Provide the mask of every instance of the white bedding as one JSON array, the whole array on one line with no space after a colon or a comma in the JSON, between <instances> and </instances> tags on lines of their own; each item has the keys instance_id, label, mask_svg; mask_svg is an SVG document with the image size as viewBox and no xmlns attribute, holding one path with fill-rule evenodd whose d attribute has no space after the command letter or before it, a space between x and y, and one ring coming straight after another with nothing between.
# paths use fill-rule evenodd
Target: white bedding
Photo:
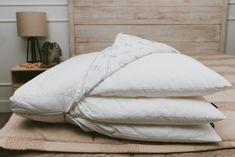
<instances>
[{"instance_id":1,"label":"white bedding","mask_svg":"<svg viewBox=\"0 0 235 157\"><path fill-rule=\"evenodd\" d=\"M120 124L104 123L96 122L84 119L77 117L76 119L77 125L79 125L83 130L90 131L95 131L108 136L135 140L146 141L150 141L173 142L200 142L198 143L207 142L217 142L221 141L221 139L217 133L215 131L210 125L211 124L195 125L190 125L186 127L185 126L177 125L172 126L164 125L143 125L125 124L127 125Z\"/></svg>"},{"instance_id":2,"label":"white bedding","mask_svg":"<svg viewBox=\"0 0 235 157\"><path fill-rule=\"evenodd\" d=\"M165 44L153 42L129 35L119 34L112 46L100 52L77 56L67 60L59 65L54 67L30 81L17 90L11 98L12 103L11 107L12 111L20 114L35 115L39 116L47 115L64 114L74 120L78 124L85 126L89 124L95 120L94 125L90 125L89 130L97 131L104 134L108 134L107 130L96 128L102 127L107 125L115 130L115 125L110 125L107 123L119 123L134 124L138 122L142 124L163 124L167 125L172 124L185 124L183 125L207 123L223 119L225 117L216 109L203 100L195 100L194 96L201 96L219 91L232 85L221 76L190 57L181 54L173 48ZM150 140L138 127L135 129L130 129L130 134L141 133L141 140ZM173 97L194 97L183 100L177 100L173 104ZM123 138L127 138L128 134L114 134L112 136ZM127 108L124 114L123 109L124 105ZM109 105L116 110L111 111ZM175 138L175 142L180 141L179 138ZM100 100L94 97L102 97ZM157 132L155 132L156 136L160 136ZM188 113L194 111L193 115ZM154 135L154 130L150 132ZM128 131L129 127L124 130ZM165 98L169 98L167 102ZM174 141L174 137L170 139ZM159 126L154 127L159 128Z\"/></svg>"},{"instance_id":3,"label":"white bedding","mask_svg":"<svg viewBox=\"0 0 235 157\"><path fill-rule=\"evenodd\" d=\"M137 60L118 71L110 77L106 79L101 83L93 90L91 91L90 95L114 96L127 97L137 97L141 96L150 97L166 97L189 96L201 96L213 93L225 88L230 85L230 84L219 75L192 58L188 56L182 54L174 53L155 53Z\"/></svg>"},{"instance_id":4,"label":"white bedding","mask_svg":"<svg viewBox=\"0 0 235 157\"><path fill-rule=\"evenodd\" d=\"M188 98L126 98L88 97L81 101L76 108L71 114L74 117L78 116L82 118L100 122L112 123L116 123L129 124L127 123L136 124L151 124L184 125L191 125L200 124L222 120L226 117L209 102L200 97Z\"/></svg>"}]
</instances>

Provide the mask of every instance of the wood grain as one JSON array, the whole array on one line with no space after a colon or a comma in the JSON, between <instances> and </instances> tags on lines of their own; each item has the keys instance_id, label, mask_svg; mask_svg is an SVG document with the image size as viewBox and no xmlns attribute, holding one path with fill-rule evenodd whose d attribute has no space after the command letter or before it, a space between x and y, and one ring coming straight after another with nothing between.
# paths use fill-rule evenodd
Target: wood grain
<instances>
[{"instance_id":1,"label":"wood grain","mask_svg":"<svg viewBox=\"0 0 235 157\"><path fill-rule=\"evenodd\" d=\"M220 24L222 21L222 7L159 7L151 6L129 7L131 6L121 7L114 6L112 7L74 7L74 12L75 24Z\"/></svg>"},{"instance_id":2,"label":"wood grain","mask_svg":"<svg viewBox=\"0 0 235 157\"><path fill-rule=\"evenodd\" d=\"M76 41L75 36L75 30L74 26L75 28L74 21L74 8L73 10L74 1L72 0L68 0L69 17L69 45L70 57L75 55L76 54L75 39Z\"/></svg>"},{"instance_id":3,"label":"wood grain","mask_svg":"<svg viewBox=\"0 0 235 157\"><path fill-rule=\"evenodd\" d=\"M172 7L185 6L222 6L224 5L223 0L75 0L74 2L74 6L174 6Z\"/></svg>"},{"instance_id":4,"label":"wood grain","mask_svg":"<svg viewBox=\"0 0 235 157\"><path fill-rule=\"evenodd\" d=\"M76 42L85 42L89 43L96 42L94 43L101 42L99 43L106 42L113 42L113 41L118 33L122 32L140 36L147 39L156 41L161 42L184 41L190 41L194 42L203 41L219 41L220 37L220 25L75 25L75 32Z\"/></svg>"},{"instance_id":5,"label":"wood grain","mask_svg":"<svg viewBox=\"0 0 235 157\"><path fill-rule=\"evenodd\" d=\"M224 0L223 2L222 13L223 11L222 17L223 15L222 19L221 28L221 32L220 37L221 35L220 40L220 51L222 54L225 50L225 46L226 42L225 44L226 38L226 34L227 22L228 10L227 12L228 8L228 2L229 2L228 0Z\"/></svg>"},{"instance_id":6,"label":"wood grain","mask_svg":"<svg viewBox=\"0 0 235 157\"><path fill-rule=\"evenodd\" d=\"M214 53L219 51L219 42L165 42L169 45L176 48L178 50L185 54L214 54ZM81 43L76 43L76 48L77 46L76 53L78 54L82 54L91 52L100 51L107 47L112 45L112 43L91 43L89 42L85 43L79 42Z\"/></svg>"},{"instance_id":7,"label":"wood grain","mask_svg":"<svg viewBox=\"0 0 235 157\"><path fill-rule=\"evenodd\" d=\"M71 56L101 50L110 45L113 41L116 35L121 32L136 35L147 39L166 43L187 54L211 54L224 53L225 41L228 0L144 0L70 0L69 4L70 38L70 48Z\"/></svg>"}]
</instances>

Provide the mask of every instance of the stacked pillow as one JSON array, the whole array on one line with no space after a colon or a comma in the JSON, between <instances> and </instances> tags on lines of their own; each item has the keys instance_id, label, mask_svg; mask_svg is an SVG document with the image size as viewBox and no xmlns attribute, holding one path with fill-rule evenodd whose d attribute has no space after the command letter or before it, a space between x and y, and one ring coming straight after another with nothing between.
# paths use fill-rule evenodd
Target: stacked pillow
<instances>
[{"instance_id":1,"label":"stacked pillow","mask_svg":"<svg viewBox=\"0 0 235 157\"><path fill-rule=\"evenodd\" d=\"M70 122L79 126L86 131L95 131L113 137L137 140L169 142L216 142L221 140L210 124L225 118L223 114L210 103L203 99L202 96L222 90L232 85L221 76L190 57L179 53L177 50L165 44L150 41L124 34L119 34L112 46L100 52L83 55L74 57L54 67L30 81L16 91L11 98L13 103L11 106L12 111L22 116L36 120L50 122L64 122L60 119L55 120L53 117L60 115L64 115Z\"/></svg>"}]
</instances>

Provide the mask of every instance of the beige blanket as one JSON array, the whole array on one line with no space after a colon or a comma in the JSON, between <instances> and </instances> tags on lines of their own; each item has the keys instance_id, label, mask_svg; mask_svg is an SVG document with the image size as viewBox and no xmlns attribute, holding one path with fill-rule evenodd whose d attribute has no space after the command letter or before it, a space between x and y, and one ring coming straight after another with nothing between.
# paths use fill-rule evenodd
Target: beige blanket
<instances>
[{"instance_id":1,"label":"beige blanket","mask_svg":"<svg viewBox=\"0 0 235 157\"><path fill-rule=\"evenodd\" d=\"M81 152L86 153L90 152L95 153L163 153L184 152L188 152L201 151L222 149L231 148L235 148L235 126L232 124L235 120L235 111L224 111L224 113L228 118L222 122L216 124L216 129L223 139L223 142L218 143L204 144L186 144L148 143L123 140L121 140L107 137L102 135L85 133L76 126L68 124L49 124L31 121L18 116L14 114L9 121L5 126L0 132L0 147L7 149L24 150L39 150L48 151L71 152Z\"/></svg>"},{"instance_id":2,"label":"beige blanket","mask_svg":"<svg viewBox=\"0 0 235 157\"><path fill-rule=\"evenodd\" d=\"M54 124L42 123L29 120L23 118L13 114L9 121L0 132L0 147L7 149L24 150L39 150L48 151L71 152L81 152L86 153L90 152L95 153L164 153L187 152L202 151L235 148L235 127L233 124L235 120L235 111L233 106L229 103L218 103L217 104L226 116L226 120L216 123L216 129L218 133L223 137L223 141L218 143L198 144L182 144L152 143L148 142L148 143L124 140L117 139L111 138L97 134L86 133L81 130L76 126L68 124Z\"/></svg>"},{"instance_id":3,"label":"beige blanket","mask_svg":"<svg viewBox=\"0 0 235 157\"><path fill-rule=\"evenodd\" d=\"M198 144L188 144L152 143L148 142L148 143L124 140L111 138L97 134L85 133L76 126L68 124L49 124L32 121L20 117L14 114L9 121L0 132L0 147L5 149L24 150L34 150L47 151L68 152L91 153L164 153L193 152L218 150L231 148L235 148L235 125L233 124L235 121L235 89L233 88L228 89L228 90L212 95L206 97L208 100L213 101L226 116L226 120L216 123L216 130L220 135L224 141L218 143ZM235 80L235 70L234 66L235 62L235 57L222 56L206 57L200 56L202 57L198 57L203 63L207 64L212 68L222 74L234 84Z\"/></svg>"}]
</instances>

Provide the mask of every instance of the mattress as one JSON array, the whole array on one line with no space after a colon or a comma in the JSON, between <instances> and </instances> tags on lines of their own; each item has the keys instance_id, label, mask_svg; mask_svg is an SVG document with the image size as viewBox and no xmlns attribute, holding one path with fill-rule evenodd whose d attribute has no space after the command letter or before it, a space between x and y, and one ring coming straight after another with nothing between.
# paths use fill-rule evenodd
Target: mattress
<instances>
[{"instance_id":1,"label":"mattress","mask_svg":"<svg viewBox=\"0 0 235 157\"><path fill-rule=\"evenodd\" d=\"M68 124L46 124L32 121L13 115L9 121L0 132L0 146L5 150L1 150L1 153L15 153L11 150L20 150L21 155L38 154L51 154L56 155L70 153L71 156L81 154L91 156L96 156L98 155L89 153L99 153L99 156L105 156L108 154L120 154L117 156L129 156L129 154L136 155L136 156L147 153L156 156L163 156L170 153L174 156L174 154L191 156L207 156L217 155L230 156L235 152L235 132L234 134L235 126L231 125L235 119L235 97L234 99L235 89L232 87L224 91L204 97L209 101L213 101L226 116L226 120L216 123L216 131L220 134L224 141L214 144L177 144L145 142L137 142L112 138L92 133L86 133L80 130L76 127ZM209 56L193 56L197 59L217 72L221 74L233 84L235 83L235 56L221 55L211 55ZM25 151L26 150L30 150L45 151L43 152ZM57 153L51 153L53 152L59 152Z\"/></svg>"}]
</instances>

